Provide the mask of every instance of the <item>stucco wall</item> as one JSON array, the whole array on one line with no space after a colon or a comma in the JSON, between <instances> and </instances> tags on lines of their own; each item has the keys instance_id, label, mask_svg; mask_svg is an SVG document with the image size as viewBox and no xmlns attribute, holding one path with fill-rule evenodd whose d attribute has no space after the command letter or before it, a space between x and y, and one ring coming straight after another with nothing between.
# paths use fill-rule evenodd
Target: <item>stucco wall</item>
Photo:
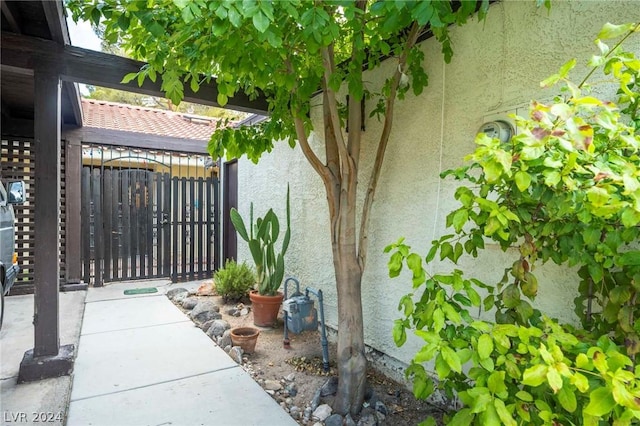
<instances>
[{"instance_id":1,"label":"stucco wall","mask_svg":"<svg viewBox=\"0 0 640 426\"><path fill-rule=\"evenodd\" d=\"M389 279L386 266L388 258L381 250L402 235L419 252L426 253L431 240L445 233L445 215L456 206L453 194L455 182L438 180L440 171L461 165L463 157L474 149L473 139L486 114L496 111L504 111L526 103L533 98L546 99L552 94L539 88L539 82L554 72L570 58L577 57L582 64L596 51L592 42L604 22L620 23L640 20L640 9L637 2L596 1L554 2L550 14L544 8L536 9L533 1L508 1L492 5L486 23L473 22L452 30L454 56L451 64L443 65L439 45L430 39L420 46L425 52L430 85L419 98L411 96L397 104L394 126L371 217L369 258L363 281L365 336L367 344L407 363L418 348L419 342L413 338L401 349L396 348L391 336L393 321L400 316L396 309L399 298L411 290L411 283L406 274L394 280ZM239 164L239 210L246 215L252 200L259 215L272 206L283 219L287 183L291 185L292 239L286 261L286 273L300 278L303 284L321 288L325 294L325 308L328 324L337 327L336 295L330 245L327 209L323 186L297 147L293 150L285 143L279 143L271 154L264 155L258 166L242 158ZM569 321L574 320L572 311L574 280L573 271L556 267L545 267L537 270L540 283L539 295L536 305L551 315ZM465 259L461 264L462 269L488 282L497 283L513 255L490 245L480 259ZM376 140L382 125L374 119L367 119L363 146L360 181L362 190L368 178ZM385 63L381 70L366 75L365 80L375 88L394 65ZM238 241L239 259L251 259L246 245ZM585 75L584 67L579 66L574 74L576 81ZM447 263L434 269L452 268Z\"/></svg>"}]
</instances>

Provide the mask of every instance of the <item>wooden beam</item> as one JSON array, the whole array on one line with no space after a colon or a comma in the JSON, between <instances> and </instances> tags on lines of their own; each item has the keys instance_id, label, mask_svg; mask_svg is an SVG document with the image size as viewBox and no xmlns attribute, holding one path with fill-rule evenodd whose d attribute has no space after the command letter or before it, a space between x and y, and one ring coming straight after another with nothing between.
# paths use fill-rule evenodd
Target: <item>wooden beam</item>
<instances>
[{"instance_id":1,"label":"wooden beam","mask_svg":"<svg viewBox=\"0 0 640 426\"><path fill-rule=\"evenodd\" d=\"M34 319L35 333L33 356L37 357L56 356L59 350L59 262L60 186L60 156L61 83L57 74L51 73L48 66L44 65L41 69L36 69L35 76L34 125L35 139L35 194L36 204L34 221L35 227L35 257L37 261L35 269L35 293L34 297L35 311Z\"/></svg>"},{"instance_id":2,"label":"wooden beam","mask_svg":"<svg viewBox=\"0 0 640 426\"><path fill-rule=\"evenodd\" d=\"M45 60L55 65L56 69L62 80L107 87L155 96L163 97L160 78L154 83L147 78L140 88L135 81L124 84L120 82L126 74L139 71L146 63L100 52L93 51L72 46L63 46L51 41L8 33L3 31L0 40L2 64L22 68L33 69L34 60ZM254 99L243 93L237 93L224 107L245 112L268 115L268 104L265 96L260 96ZM187 84L184 88L184 101L219 107L217 103L217 86L214 79L209 83L202 84L198 92L193 92Z\"/></svg>"},{"instance_id":3,"label":"wooden beam","mask_svg":"<svg viewBox=\"0 0 640 426\"><path fill-rule=\"evenodd\" d=\"M2 137L17 137L34 138L34 121L32 120L21 119L13 117L6 117L2 116L1 129Z\"/></svg>"},{"instance_id":4,"label":"wooden beam","mask_svg":"<svg viewBox=\"0 0 640 426\"><path fill-rule=\"evenodd\" d=\"M47 22L48 28L51 35L51 39L59 44L66 45L70 45L71 43L68 31L63 8L63 2L57 1L44 0L41 1ZM82 126L82 110L79 90L77 83L66 81L63 84L63 91L67 93L74 118L74 124Z\"/></svg>"},{"instance_id":5,"label":"wooden beam","mask_svg":"<svg viewBox=\"0 0 640 426\"><path fill-rule=\"evenodd\" d=\"M64 81L62 84L63 89L67 94L69 98L70 105L72 109L74 118L74 124L80 126L82 125L83 121L83 113L81 105L81 99L78 84L74 82Z\"/></svg>"},{"instance_id":6,"label":"wooden beam","mask_svg":"<svg viewBox=\"0 0 640 426\"><path fill-rule=\"evenodd\" d=\"M19 14L15 9L15 5L9 3L5 0L0 0L0 7L1 11L8 23L11 30L12 31L18 34L22 33L21 28L21 20Z\"/></svg>"},{"instance_id":7,"label":"wooden beam","mask_svg":"<svg viewBox=\"0 0 640 426\"><path fill-rule=\"evenodd\" d=\"M90 143L108 146L115 146L154 150L191 153L200 154L208 154L207 147L208 142L199 140L177 138L173 137L153 135L142 133L87 127L72 129L65 129L62 136L64 140L73 139L77 139L85 143Z\"/></svg>"},{"instance_id":8,"label":"wooden beam","mask_svg":"<svg viewBox=\"0 0 640 426\"><path fill-rule=\"evenodd\" d=\"M52 40L60 44L70 45L70 38L66 24L62 1L43 0L41 1L44 12L51 37Z\"/></svg>"}]
</instances>

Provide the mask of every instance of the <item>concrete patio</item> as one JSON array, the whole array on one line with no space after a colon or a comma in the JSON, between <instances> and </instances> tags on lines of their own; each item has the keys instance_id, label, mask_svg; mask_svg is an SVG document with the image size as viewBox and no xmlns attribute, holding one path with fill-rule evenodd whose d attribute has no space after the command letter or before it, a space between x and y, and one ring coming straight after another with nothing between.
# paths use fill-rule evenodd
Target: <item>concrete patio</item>
<instances>
[{"instance_id":1,"label":"concrete patio","mask_svg":"<svg viewBox=\"0 0 640 426\"><path fill-rule=\"evenodd\" d=\"M173 286L166 281L147 281L131 283L112 284L102 288L91 288L86 292L60 294L62 344L75 343L77 356L72 380L66 377L28 384L16 385L17 371L22 354L33 345L33 329L29 322L33 314L33 296L8 297L5 325L2 331L2 401L3 422L7 423L12 414L25 412L29 421L33 412L65 413L66 425L152 425L167 424L190 425L210 424L233 425L296 425L295 421L239 366L220 348L216 345L164 296L165 291ZM124 296L124 289L158 287L158 293ZM181 287L194 287L200 283L182 283Z\"/></svg>"}]
</instances>

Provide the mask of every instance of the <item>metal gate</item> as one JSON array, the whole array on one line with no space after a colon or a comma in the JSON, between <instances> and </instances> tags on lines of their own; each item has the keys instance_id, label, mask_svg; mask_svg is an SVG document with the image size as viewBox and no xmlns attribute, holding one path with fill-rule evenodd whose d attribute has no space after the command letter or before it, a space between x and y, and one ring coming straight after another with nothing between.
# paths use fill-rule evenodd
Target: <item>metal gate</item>
<instances>
[{"instance_id":1,"label":"metal gate","mask_svg":"<svg viewBox=\"0 0 640 426\"><path fill-rule=\"evenodd\" d=\"M110 281L171 277L173 282L206 278L211 277L218 264L218 192L218 179L214 177L203 178L171 177L169 173L163 173L142 169L127 169L92 167L82 167L82 249L83 281L99 286Z\"/></svg>"}]
</instances>

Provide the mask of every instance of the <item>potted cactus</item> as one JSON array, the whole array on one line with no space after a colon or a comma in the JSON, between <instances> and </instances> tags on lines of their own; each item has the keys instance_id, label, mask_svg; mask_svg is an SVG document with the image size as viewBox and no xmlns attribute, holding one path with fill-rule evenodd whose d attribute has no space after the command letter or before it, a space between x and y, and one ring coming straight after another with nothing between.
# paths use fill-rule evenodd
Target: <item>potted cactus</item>
<instances>
[{"instance_id":1,"label":"potted cactus","mask_svg":"<svg viewBox=\"0 0 640 426\"><path fill-rule=\"evenodd\" d=\"M242 239L247 242L256 268L257 280L257 289L250 292L254 317L254 324L258 326L272 326L276 324L278 314L283 298L283 293L278 291L284 277L284 257L290 241L290 212L289 189L287 189L286 220L286 229L280 251L276 254L276 245L280 232L280 223L273 209L269 209L263 218L257 218L254 224L253 217L253 202L250 207L249 232L242 218L236 209L231 210L230 217L234 227Z\"/></svg>"}]
</instances>

